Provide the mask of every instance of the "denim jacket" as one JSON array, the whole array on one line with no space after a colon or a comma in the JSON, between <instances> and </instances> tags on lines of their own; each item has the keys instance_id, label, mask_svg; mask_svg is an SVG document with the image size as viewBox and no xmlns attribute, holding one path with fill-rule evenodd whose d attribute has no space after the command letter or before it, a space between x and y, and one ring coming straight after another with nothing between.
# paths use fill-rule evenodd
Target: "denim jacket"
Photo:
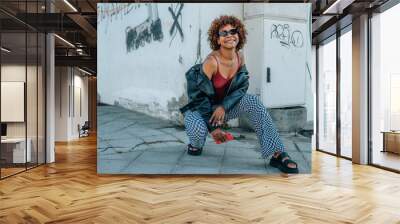
<instances>
[{"instance_id":1,"label":"denim jacket","mask_svg":"<svg viewBox=\"0 0 400 224\"><path fill-rule=\"evenodd\" d=\"M249 85L248 81L249 77L248 72L245 65L241 66L233 78L230 85L227 90L224 98L222 104L218 105L214 102L215 92L212 82L207 76L204 72L202 68L202 64L196 64L189 69L185 74L187 81L187 90L189 101L186 105L179 109L183 115L187 110L198 111L207 125L208 131L211 132L217 128L213 126L209 123L209 119L210 119L214 111L217 106L223 106L226 112L232 109L246 93L248 89Z\"/></svg>"}]
</instances>

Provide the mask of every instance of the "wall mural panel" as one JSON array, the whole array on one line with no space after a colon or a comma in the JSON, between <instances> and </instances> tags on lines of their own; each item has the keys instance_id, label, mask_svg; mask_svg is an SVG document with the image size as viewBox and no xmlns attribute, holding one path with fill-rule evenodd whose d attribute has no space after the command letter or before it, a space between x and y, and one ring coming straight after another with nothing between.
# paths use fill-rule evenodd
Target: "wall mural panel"
<instances>
[{"instance_id":1,"label":"wall mural panel","mask_svg":"<svg viewBox=\"0 0 400 224\"><path fill-rule=\"evenodd\" d=\"M289 153L295 151L293 157L299 165L299 173L310 173L311 137L289 133L280 138L276 129L270 124L269 113L261 100L249 90L241 102L248 105L239 108L255 108L253 104L257 104L260 108L256 124L253 117L246 118L243 111L236 113L234 109L226 112L229 119L221 128L232 135L231 141L221 144L204 129L203 118L197 120L195 114L182 114L179 109L188 103L188 84L185 76L188 70L196 64L200 64L212 52L208 38L208 31L213 20L223 15L233 15L245 24L249 22L243 19L244 3L217 3L213 4L177 3L99 3L98 8L98 95L101 103L97 106L98 120L98 141L97 146L98 174L235 174L241 173L258 174L276 173L281 171L269 165L264 142L272 137L258 136L262 133L272 133L278 147L286 147ZM305 35L289 23L278 21L267 27L271 29L264 37L265 24L262 20L252 32L247 42L254 42L254 32L261 36L260 40L267 38L275 50L290 52L301 51L308 43ZM283 109L270 115L275 119L278 113L280 122L277 127L289 128L298 131L299 124L304 126L305 108L296 108L289 111ZM265 74L252 72L255 66L265 66L264 56L257 56L248 64L249 79L260 78ZM202 155L194 157L188 152L188 144L192 146L193 141L203 141ZM264 43L257 40L256 43L251 43L248 52L243 51L246 58L254 53L253 46L264 51ZM255 127L272 129L264 132L254 132ZM250 82L260 89L262 82ZM302 72L291 74L301 78ZM277 95L270 94L271 99ZM301 13L308 13L305 9Z\"/></svg>"}]
</instances>

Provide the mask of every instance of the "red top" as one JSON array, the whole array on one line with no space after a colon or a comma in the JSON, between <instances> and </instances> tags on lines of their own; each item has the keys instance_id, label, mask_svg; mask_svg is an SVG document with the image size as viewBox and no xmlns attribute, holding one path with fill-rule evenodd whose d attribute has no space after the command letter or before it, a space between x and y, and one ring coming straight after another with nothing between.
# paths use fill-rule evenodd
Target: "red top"
<instances>
[{"instance_id":1,"label":"red top","mask_svg":"<svg viewBox=\"0 0 400 224\"><path fill-rule=\"evenodd\" d=\"M213 75L212 80L213 85L215 90L216 95L215 96L215 100L217 103L221 103L223 100L225 96L227 89L229 86L231 82L233 77L232 77L229 79L228 79L221 75L221 74L219 71L219 62L217 58L215 56L215 58L217 62L217 71L215 75ZM239 70L240 66L240 58L237 52L238 63L238 67L236 72L235 73Z\"/></svg>"}]
</instances>

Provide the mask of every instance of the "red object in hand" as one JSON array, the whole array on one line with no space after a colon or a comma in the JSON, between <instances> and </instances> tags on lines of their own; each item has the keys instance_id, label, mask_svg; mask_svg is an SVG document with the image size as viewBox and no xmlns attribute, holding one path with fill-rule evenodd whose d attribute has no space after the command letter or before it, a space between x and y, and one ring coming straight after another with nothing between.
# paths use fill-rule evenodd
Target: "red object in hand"
<instances>
[{"instance_id":1,"label":"red object in hand","mask_svg":"<svg viewBox=\"0 0 400 224\"><path fill-rule=\"evenodd\" d=\"M225 132L225 136L226 140L225 142L229 141L234 140L234 138L232 134L227 132ZM221 144L222 142L218 140L214 139L216 144Z\"/></svg>"},{"instance_id":2,"label":"red object in hand","mask_svg":"<svg viewBox=\"0 0 400 224\"><path fill-rule=\"evenodd\" d=\"M225 136L227 140L227 141L234 140L234 138L232 134L227 132Z\"/></svg>"}]
</instances>

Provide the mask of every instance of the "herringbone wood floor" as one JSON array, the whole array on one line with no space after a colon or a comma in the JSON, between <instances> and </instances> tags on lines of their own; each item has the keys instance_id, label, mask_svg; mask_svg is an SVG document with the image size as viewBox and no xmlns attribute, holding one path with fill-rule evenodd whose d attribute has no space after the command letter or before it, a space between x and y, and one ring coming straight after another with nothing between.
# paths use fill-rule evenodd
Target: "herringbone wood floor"
<instances>
[{"instance_id":1,"label":"herringbone wood floor","mask_svg":"<svg viewBox=\"0 0 400 224\"><path fill-rule=\"evenodd\" d=\"M56 145L56 163L40 167L7 179L0 181L0 223L180 223L358 223L400 223L400 175L372 167L355 165L348 161L318 152L313 152L313 173L309 175L279 176L250 176L246 175L224 176L100 176L96 175L96 140L94 136L73 142Z\"/></svg>"}]
</instances>

